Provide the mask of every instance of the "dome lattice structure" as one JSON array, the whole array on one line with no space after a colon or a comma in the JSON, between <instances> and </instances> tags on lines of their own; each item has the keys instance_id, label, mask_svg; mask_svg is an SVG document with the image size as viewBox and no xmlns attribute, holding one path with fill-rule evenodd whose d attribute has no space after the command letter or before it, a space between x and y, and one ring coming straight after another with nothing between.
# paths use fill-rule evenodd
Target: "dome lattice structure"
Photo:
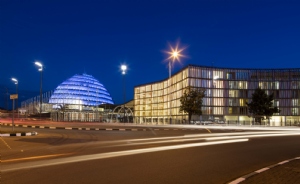
<instances>
[{"instance_id":1,"label":"dome lattice structure","mask_svg":"<svg viewBox=\"0 0 300 184\"><path fill-rule=\"evenodd\" d=\"M96 79L93 76L85 74L79 75L77 74L72 77L66 80L59 85L54 92L50 98L49 101L50 104L55 104L57 105L61 104L78 105L95 106L103 104L114 104L112 99L110 95L106 89L103 84L102 84Z\"/></svg>"}]
</instances>

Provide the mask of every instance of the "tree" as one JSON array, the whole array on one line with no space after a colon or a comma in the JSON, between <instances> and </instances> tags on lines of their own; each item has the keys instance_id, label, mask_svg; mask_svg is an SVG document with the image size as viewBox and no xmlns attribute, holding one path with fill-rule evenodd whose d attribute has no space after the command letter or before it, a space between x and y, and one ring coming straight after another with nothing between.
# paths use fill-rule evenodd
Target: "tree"
<instances>
[{"instance_id":1,"label":"tree","mask_svg":"<svg viewBox=\"0 0 300 184\"><path fill-rule=\"evenodd\" d=\"M205 96L205 89L201 88L197 88L187 87L180 99L181 104L179 112L183 112L188 114L188 121L190 124L191 117L193 114L200 115L202 114L202 109L201 111L203 100L203 99Z\"/></svg>"},{"instance_id":2,"label":"tree","mask_svg":"<svg viewBox=\"0 0 300 184\"><path fill-rule=\"evenodd\" d=\"M279 113L280 111L278 108L273 106L274 94L275 93L273 93L269 95L266 94L265 90L261 89L262 88L257 88L252 95L252 99L250 103L246 102L247 105L249 110L250 116L251 117L255 118L255 122L259 122L261 125L261 121L265 119L269 119L274 113Z\"/></svg>"}]
</instances>

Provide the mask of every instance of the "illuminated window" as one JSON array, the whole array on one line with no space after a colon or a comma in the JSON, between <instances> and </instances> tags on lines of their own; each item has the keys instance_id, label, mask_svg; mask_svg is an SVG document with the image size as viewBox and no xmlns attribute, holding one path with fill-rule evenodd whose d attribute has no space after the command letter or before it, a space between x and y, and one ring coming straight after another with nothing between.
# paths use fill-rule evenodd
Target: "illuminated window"
<instances>
[{"instance_id":1,"label":"illuminated window","mask_svg":"<svg viewBox=\"0 0 300 184\"><path fill-rule=\"evenodd\" d=\"M299 113L298 108L292 108L292 115L299 115Z\"/></svg>"},{"instance_id":2,"label":"illuminated window","mask_svg":"<svg viewBox=\"0 0 300 184\"><path fill-rule=\"evenodd\" d=\"M232 114L232 107L229 107L228 109L228 113L231 114Z\"/></svg>"}]
</instances>

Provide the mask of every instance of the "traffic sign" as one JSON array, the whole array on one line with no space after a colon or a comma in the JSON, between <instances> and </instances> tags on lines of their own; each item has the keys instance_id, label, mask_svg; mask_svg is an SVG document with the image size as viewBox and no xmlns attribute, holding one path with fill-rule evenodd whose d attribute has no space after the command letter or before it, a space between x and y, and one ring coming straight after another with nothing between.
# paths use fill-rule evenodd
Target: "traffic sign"
<instances>
[{"instance_id":1,"label":"traffic sign","mask_svg":"<svg viewBox=\"0 0 300 184\"><path fill-rule=\"evenodd\" d=\"M18 99L18 94L11 94L10 97L11 101L13 99Z\"/></svg>"}]
</instances>

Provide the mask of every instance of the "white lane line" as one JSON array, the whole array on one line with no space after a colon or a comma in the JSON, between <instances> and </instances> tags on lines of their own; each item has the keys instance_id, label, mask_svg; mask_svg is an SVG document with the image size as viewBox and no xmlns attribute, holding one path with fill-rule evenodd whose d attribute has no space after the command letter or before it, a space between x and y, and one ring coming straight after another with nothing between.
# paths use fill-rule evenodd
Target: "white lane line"
<instances>
[{"instance_id":1,"label":"white lane line","mask_svg":"<svg viewBox=\"0 0 300 184\"><path fill-rule=\"evenodd\" d=\"M238 184L246 179L244 178L239 178L229 183L230 184Z\"/></svg>"},{"instance_id":2,"label":"white lane line","mask_svg":"<svg viewBox=\"0 0 300 184\"><path fill-rule=\"evenodd\" d=\"M263 168L261 169L260 169L254 172L259 173L260 173L265 171L269 169L270 168Z\"/></svg>"},{"instance_id":3,"label":"white lane line","mask_svg":"<svg viewBox=\"0 0 300 184\"><path fill-rule=\"evenodd\" d=\"M285 161L280 162L277 164L281 165L286 163L290 161L287 160Z\"/></svg>"}]
</instances>

